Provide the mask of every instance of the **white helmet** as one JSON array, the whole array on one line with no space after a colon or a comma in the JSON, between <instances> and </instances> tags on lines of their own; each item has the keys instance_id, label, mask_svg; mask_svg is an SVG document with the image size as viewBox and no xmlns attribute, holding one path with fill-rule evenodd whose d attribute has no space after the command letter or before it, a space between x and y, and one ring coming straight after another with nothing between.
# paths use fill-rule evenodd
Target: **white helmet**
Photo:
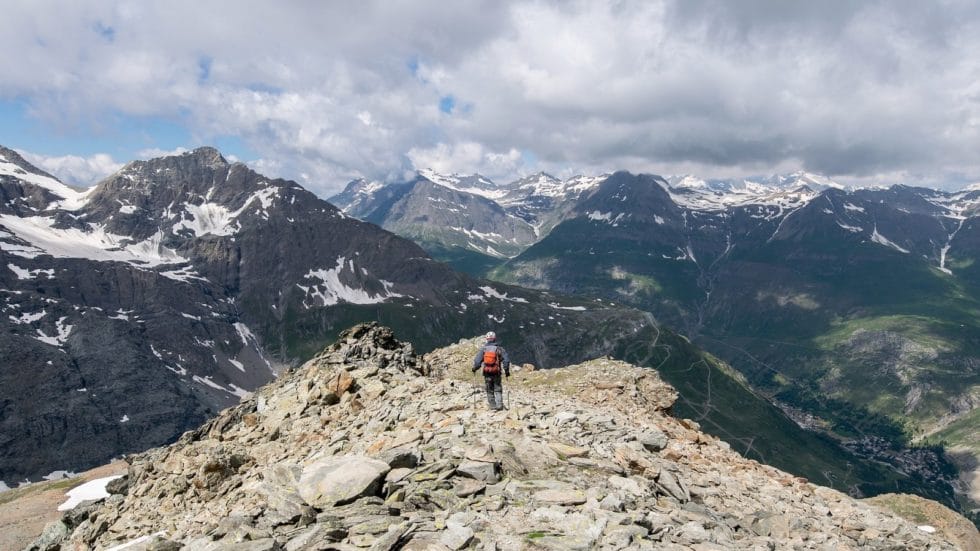
<instances>
[{"instance_id":1,"label":"white helmet","mask_svg":"<svg viewBox=\"0 0 980 551\"><path fill-rule=\"evenodd\" d=\"M489 331L485 336L486 341L492 341L496 340L496 336L495 332L491 331Z\"/></svg>"}]
</instances>

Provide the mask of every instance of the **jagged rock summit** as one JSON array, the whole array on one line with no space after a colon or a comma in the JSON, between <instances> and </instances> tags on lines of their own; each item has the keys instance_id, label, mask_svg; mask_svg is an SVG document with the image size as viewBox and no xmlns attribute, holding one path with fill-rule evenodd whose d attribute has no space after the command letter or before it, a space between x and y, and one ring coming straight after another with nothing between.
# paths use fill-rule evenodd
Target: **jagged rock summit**
<instances>
[{"instance_id":1,"label":"jagged rock summit","mask_svg":"<svg viewBox=\"0 0 980 551\"><path fill-rule=\"evenodd\" d=\"M956 549L956 545L897 516L738 455L724 443L699 431L697 423L668 415L677 394L652 371L601 358L558 371L517 368L506 384L508 411L489 411L477 376L467 370L478 341L464 341L419 358L410 344L398 342L389 329L372 324L356 326L299 369L292 370L173 444L129 457L129 475L109 486L110 497L103 502L82 504L52 526L29 549L101 549L124 545L126 549L254 550L591 549Z\"/></svg>"}]
</instances>

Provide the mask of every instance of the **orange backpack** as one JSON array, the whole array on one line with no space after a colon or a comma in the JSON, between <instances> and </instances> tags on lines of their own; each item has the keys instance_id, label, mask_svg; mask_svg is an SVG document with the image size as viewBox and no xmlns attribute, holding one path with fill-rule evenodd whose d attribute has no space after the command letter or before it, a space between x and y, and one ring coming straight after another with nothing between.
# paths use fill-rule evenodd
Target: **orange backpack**
<instances>
[{"instance_id":1,"label":"orange backpack","mask_svg":"<svg viewBox=\"0 0 980 551\"><path fill-rule=\"evenodd\" d=\"M486 375L492 375L500 372L500 358L496 347L488 347L484 350L483 359L483 373Z\"/></svg>"}]
</instances>

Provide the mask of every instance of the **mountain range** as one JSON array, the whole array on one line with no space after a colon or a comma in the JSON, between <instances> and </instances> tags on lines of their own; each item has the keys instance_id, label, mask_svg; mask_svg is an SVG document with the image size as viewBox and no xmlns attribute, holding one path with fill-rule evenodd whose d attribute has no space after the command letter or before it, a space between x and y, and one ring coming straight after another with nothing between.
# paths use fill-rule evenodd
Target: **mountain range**
<instances>
[{"instance_id":1,"label":"mountain range","mask_svg":"<svg viewBox=\"0 0 980 551\"><path fill-rule=\"evenodd\" d=\"M203 148L184 154L134 162L86 191L75 190L26 162L13 150L0 148L0 358L0 480L10 484L58 471L82 469L121 454L168 442L318 350L354 321L380 319L412 337L422 349L493 328L511 340L515 356L542 366L606 353L620 337L651 325L643 313L475 280L431 259L420 247L372 224L355 220L292 182L264 177L240 163L229 163L215 149ZM608 327L607 333L591 331L594 326Z\"/></svg>"},{"instance_id":2,"label":"mountain range","mask_svg":"<svg viewBox=\"0 0 980 551\"><path fill-rule=\"evenodd\" d=\"M708 403L698 417L713 431L736 441L743 452L845 488L861 486L863 494L877 493L883 481L909 488L938 487L937 497L949 494L935 478L897 473L869 463L848 468L849 452L801 429L735 378L730 370L642 312L605 301L579 298L478 280L433 260L420 246L367 222L356 220L292 182L262 176L240 163L230 163L212 148L203 148L183 154L133 162L88 190L75 190L26 162L14 150L0 149L0 288L2 293L0 395L0 478L6 486L58 472L80 470L123 454L168 442L311 355L356 321L381 320L411 338L421 352L491 328L497 331L515 359L548 368L611 353L677 376L685 394L680 410ZM802 461L793 450L805 445L813 452ZM695 364L697 376L684 378Z\"/></svg>"},{"instance_id":3,"label":"mountain range","mask_svg":"<svg viewBox=\"0 0 980 551\"><path fill-rule=\"evenodd\" d=\"M439 210L413 212L417 225L410 238L458 268L499 281L626 304L647 311L734 367L751 387L805 427L821 431L866 457L906 466L918 462L907 444L947 444L947 454L961 465L963 495L980 501L980 473L973 473L980 459L980 332L980 268L975 261L980 250L980 191L973 186L955 193L897 185L887 188L849 189L823 176L801 173L746 180L704 180L689 176L667 178L618 172L611 175L565 182L541 174L530 179L547 192L526 194L531 206L524 207L512 190L527 188L527 180L499 186L481 178L482 185L452 186L455 192L494 201L515 225L529 221L521 213L533 210L530 222L540 224L535 241L508 255L481 254L497 241L461 240L458 226L444 223ZM397 233L402 217L390 206L425 196L418 183L464 180L422 172L384 202L375 200L378 193L361 188L356 205L340 195L331 199L349 214L368 217ZM490 235L477 215L465 231ZM556 198L542 209L541 196ZM430 224L435 231L426 233L417 226Z\"/></svg>"}]
</instances>

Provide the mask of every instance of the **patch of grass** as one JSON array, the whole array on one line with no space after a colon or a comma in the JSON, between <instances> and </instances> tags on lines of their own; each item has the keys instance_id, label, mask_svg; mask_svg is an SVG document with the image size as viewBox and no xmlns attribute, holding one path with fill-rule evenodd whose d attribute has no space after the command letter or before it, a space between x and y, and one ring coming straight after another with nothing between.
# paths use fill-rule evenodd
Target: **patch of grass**
<instances>
[{"instance_id":1,"label":"patch of grass","mask_svg":"<svg viewBox=\"0 0 980 551\"><path fill-rule=\"evenodd\" d=\"M78 478L66 479L54 481L49 481L34 483L21 488L16 488L0 493L0 505L7 504L27 496L33 495L51 490L62 490L66 492L79 485L85 482L82 478Z\"/></svg>"},{"instance_id":2,"label":"patch of grass","mask_svg":"<svg viewBox=\"0 0 980 551\"><path fill-rule=\"evenodd\" d=\"M974 409L970 413L928 438L929 442L945 442L952 446L961 446L970 449L980 456L980 409Z\"/></svg>"},{"instance_id":3,"label":"patch of grass","mask_svg":"<svg viewBox=\"0 0 980 551\"><path fill-rule=\"evenodd\" d=\"M877 506L885 508L906 519L911 520L918 524L931 524L934 520L923 511L921 502L911 499L907 496L903 496L892 494L886 494L869 499L868 501Z\"/></svg>"},{"instance_id":4,"label":"patch of grass","mask_svg":"<svg viewBox=\"0 0 980 551\"><path fill-rule=\"evenodd\" d=\"M883 316L857 318L835 322L829 331L815 338L814 343L823 350L832 351L842 343L847 342L857 330L895 332L922 345L942 349L948 349L953 346L943 335L948 334L944 327L947 323L936 318L914 315L881 315Z\"/></svg>"}]
</instances>

